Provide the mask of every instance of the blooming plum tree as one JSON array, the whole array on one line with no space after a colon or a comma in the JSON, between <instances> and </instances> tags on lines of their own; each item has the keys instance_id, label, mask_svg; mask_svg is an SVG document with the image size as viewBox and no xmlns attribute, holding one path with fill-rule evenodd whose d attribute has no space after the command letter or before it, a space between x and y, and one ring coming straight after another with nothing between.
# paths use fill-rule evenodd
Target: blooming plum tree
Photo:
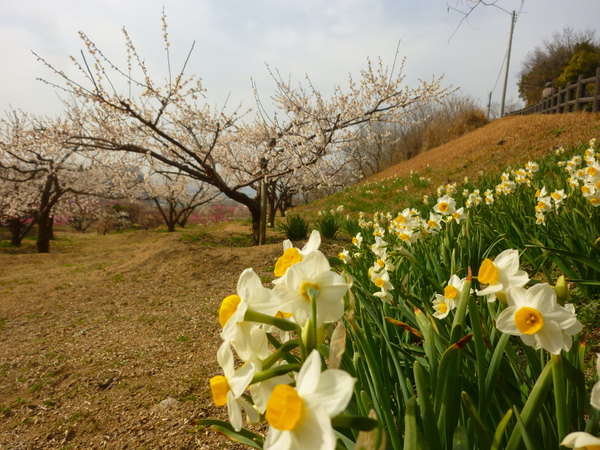
<instances>
[{"instance_id":1,"label":"blooming plum tree","mask_svg":"<svg viewBox=\"0 0 600 450\"><path fill-rule=\"evenodd\" d=\"M84 158L77 154L77 148L69 144L70 137L75 133L72 121L60 118L54 119L31 116L23 112L12 111L6 119L0 119L0 177L8 188L3 200L3 213L4 221L14 224L16 229L17 221L25 225L13 235L13 244L19 244L23 234L36 223L38 228L37 245L38 252L47 253L52 235L53 216L59 206L59 202L74 194L87 195L104 195L108 192L126 192L135 181L138 173L126 169L126 161L107 157L100 160L93 153ZM27 224L23 219L27 217L31 220Z\"/></svg>"},{"instance_id":2,"label":"blooming plum tree","mask_svg":"<svg viewBox=\"0 0 600 450\"><path fill-rule=\"evenodd\" d=\"M403 86L404 76L393 72L381 63L373 65L370 61L357 82L350 76L347 89L336 86L330 96L321 93L307 78L306 85L294 86L272 71L277 93L272 97L276 114L270 118L262 107L255 122L243 124L240 108L230 112L212 108L202 100L205 90L199 78L185 75L189 53L180 72L172 74L166 18L163 13L163 40L167 59L168 73L163 83L151 76L144 59L138 52L129 35L123 28L128 65L123 69L111 61L84 32L79 33L85 49L80 60L71 58L81 77L70 76L38 57L60 80L48 83L71 94L73 99L68 106L80 123L80 131L72 136L70 142L72 146L94 150L125 152L138 154L214 187L225 196L246 206L252 217L254 242L260 241L261 200L257 187L261 181L269 182L295 173L305 167L314 165L352 137L356 130L370 122L392 122L398 120L410 106L443 96L447 91L441 87L439 78L421 82L415 89Z\"/></svg>"}]
</instances>

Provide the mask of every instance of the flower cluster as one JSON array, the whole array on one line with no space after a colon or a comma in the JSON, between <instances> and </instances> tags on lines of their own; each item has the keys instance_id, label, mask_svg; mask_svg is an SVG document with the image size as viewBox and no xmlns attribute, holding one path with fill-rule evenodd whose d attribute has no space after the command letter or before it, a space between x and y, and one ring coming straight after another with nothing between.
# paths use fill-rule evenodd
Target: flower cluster
<instances>
[{"instance_id":1,"label":"flower cluster","mask_svg":"<svg viewBox=\"0 0 600 450\"><path fill-rule=\"evenodd\" d=\"M508 305L497 317L496 326L500 331L512 335L519 336L524 343L537 349L542 348L553 354L560 354L561 350L569 351L572 343L571 337L581 331L582 326L576 317L573 304L560 305L557 300L557 295L554 289L546 283L537 284L527 289L523 288L529 281L529 277L525 271L519 269L519 256L516 250L510 249L502 252L494 260L486 259L481 264L478 276L479 282L488 286L476 293L480 296L488 295L488 301L492 301L498 298Z\"/></svg>"},{"instance_id":2,"label":"flower cluster","mask_svg":"<svg viewBox=\"0 0 600 450\"><path fill-rule=\"evenodd\" d=\"M290 241L285 241L283 255L277 260L274 270L274 289L265 288L253 269L245 269L239 277L236 293L225 298L219 310L219 320L223 342L216 356L223 373L210 378L210 386L216 406L227 406L230 424L235 431L242 430L242 412L245 412L248 422L253 424L264 418L270 427L264 442L264 448L290 449L311 448L334 449L337 440L330 420L345 409L353 394L354 379L347 373L336 368L322 369L322 360L316 348L328 325L340 320L344 313L344 297L350 285L338 274L331 270L328 260L319 249L321 237L317 231L313 231L307 244L301 249L294 247ZM291 352L298 347L300 352Z\"/></svg>"}]
</instances>

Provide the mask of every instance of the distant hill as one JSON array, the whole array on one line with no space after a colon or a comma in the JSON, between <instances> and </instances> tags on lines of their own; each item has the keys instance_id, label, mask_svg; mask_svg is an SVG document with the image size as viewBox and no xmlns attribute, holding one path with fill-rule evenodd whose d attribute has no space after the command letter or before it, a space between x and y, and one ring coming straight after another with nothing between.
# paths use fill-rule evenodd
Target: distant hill
<instances>
[{"instance_id":1,"label":"distant hill","mask_svg":"<svg viewBox=\"0 0 600 450\"><path fill-rule=\"evenodd\" d=\"M472 182L483 174L500 173L508 167L514 167L542 157L562 146L566 148L585 144L592 138L600 138L600 114L581 113L550 115L509 116L492 122L455 140L422 153L409 160L397 164L359 183L329 197L294 208L293 213L308 214L318 210L344 205L348 210L371 212L376 210L393 211L406 206L411 198L417 198L434 190L439 185L454 182L461 183L467 176Z\"/></svg>"}]
</instances>

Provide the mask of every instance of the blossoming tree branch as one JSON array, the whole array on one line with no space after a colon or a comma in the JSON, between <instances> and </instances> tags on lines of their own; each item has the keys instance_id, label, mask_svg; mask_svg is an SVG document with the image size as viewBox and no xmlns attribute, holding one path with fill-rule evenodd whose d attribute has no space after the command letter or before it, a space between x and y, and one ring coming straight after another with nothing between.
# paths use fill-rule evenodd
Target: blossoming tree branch
<instances>
[{"instance_id":1,"label":"blossoming tree branch","mask_svg":"<svg viewBox=\"0 0 600 450\"><path fill-rule=\"evenodd\" d=\"M395 73L381 64L369 64L360 73L358 80L349 77L346 89L336 86L330 96L323 95L307 78L306 85L293 85L274 74L276 92L273 97L273 106L277 113L270 118L260 113L255 123L243 123L246 114L238 108L232 111L213 108L204 101L205 89L197 75L186 75L186 67L192 55L190 51L179 72L172 73L166 18L162 15L163 37L168 73L165 80L151 75L145 60L138 52L127 31L123 29L127 62L125 67L120 67L84 33L79 32L84 48L79 59L71 58L79 76L68 75L42 58L37 56L56 76L57 80L46 82L70 94L67 108L78 113L70 115L78 121L80 132L71 136L71 146L97 151L134 153L156 161L195 180L212 185L225 196L246 206L251 214L254 242L259 243L261 204L258 187L261 180L268 182L299 172L331 155L359 129L369 123L399 121L412 106L437 99L449 92L441 87L439 78L421 82L414 89L404 86L404 75Z\"/></svg>"}]
</instances>

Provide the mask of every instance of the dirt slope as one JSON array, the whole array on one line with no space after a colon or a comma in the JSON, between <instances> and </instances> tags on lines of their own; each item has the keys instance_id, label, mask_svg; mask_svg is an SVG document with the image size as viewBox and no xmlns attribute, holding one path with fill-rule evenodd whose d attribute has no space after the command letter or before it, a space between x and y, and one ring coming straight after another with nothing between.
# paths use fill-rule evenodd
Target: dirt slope
<instances>
[{"instance_id":1,"label":"dirt slope","mask_svg":"<svg viewBox=\"0 0 600 450\"><path fill-rule=\"evenodd\" d=\"M600 138L600 114L580 113L549 115L509 116L491 123L450 142L420 154L410 160L399 163L377 174L367 181L373 181L410 174L411 170L422 172L428 167L441 178L440 182L461 180L465 176L476 177L479 172L515 164L520 164L538 158L559 147L577 145L588 142L592 138Z\"/></svg>"},{"instance_id":2,"label":"dirt slope","mask_svg":"<svg viewBox=\"0 0 600 450\"><path fill-rule=\"evenodd\" d=\"M181 242L181 234L137 232L132 234L69 236L72 240L58 243L51 254L0 254L0 448L231 448L231 443L213 432L194 432L194 424L198 419L219 416L224 419L223 410L212 405L206 380L219 372L215 355L220 342L216 311L223 297L234 292L238 276L245 267L254 267L265 280L271 280L269 269L281 251L281 243L252 249L199 245Z\"/></svg>"}]
</instances>

